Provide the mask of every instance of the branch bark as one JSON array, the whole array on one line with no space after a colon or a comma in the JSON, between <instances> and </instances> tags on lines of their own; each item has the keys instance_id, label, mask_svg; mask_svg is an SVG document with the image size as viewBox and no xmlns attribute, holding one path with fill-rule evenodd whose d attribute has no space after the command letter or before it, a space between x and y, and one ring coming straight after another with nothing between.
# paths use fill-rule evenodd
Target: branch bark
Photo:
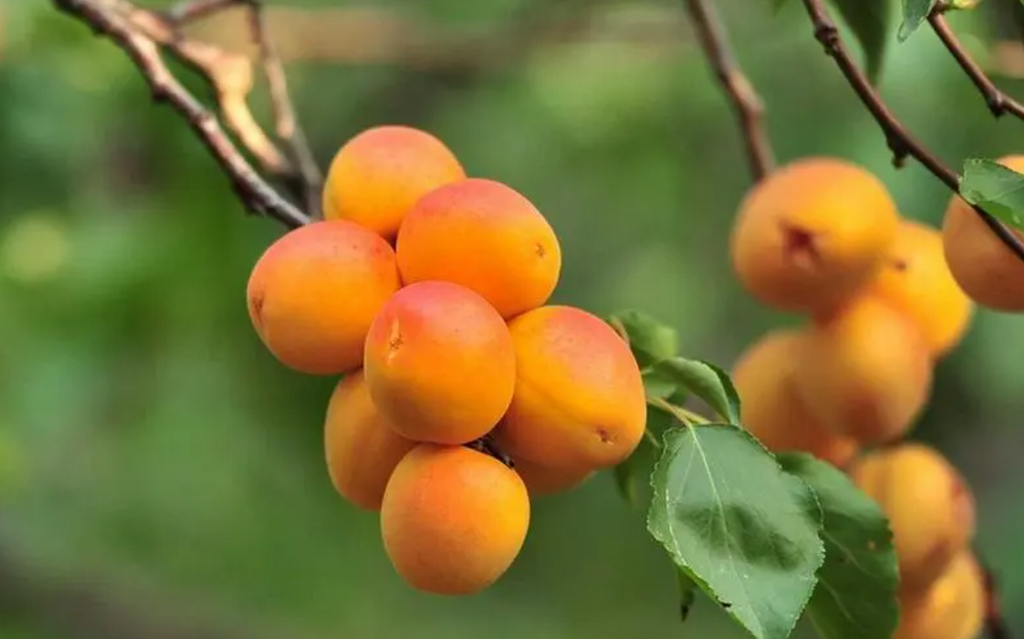
<instances>
[{"instance_id":1,"label":"branch bark","mask_svg":"<svg viewBox=\"0 0 1024 639\"><path fill-rule=\"evenodd\" d=\"M902 166L907 157L914 157L951 190L955 193L959 192L959 176L916 140L891 111L866 76L853 61L823 0L802 0L810 18L816 39L824 46L826 52L834 61L847 81L881 128L894 155L894 164ZM982 209L975 206L974 210L984 222L1013 253L1019 259L1024 261L1024 244L1016 234Z\"/></svg>"},{"instance_id":2,"label":"branch bark","mask_svg":"<svg viewBox=\"0 0 1024 639\"><path fill-rule=\"evenodd\" d=\"M763 104L758 94L740 67L730 47L725 29L716 10L708 0L685 0L692 23L709 65L731 104L741 131L751 172L755 181L759 181L774 168L774 155L763 122Z\"/></svg>"},{"instance_id":3,"label":"branch bark","mask_svg":"<svg viewBox=\"0 0 1024 639\"><path fill-rule=\"evenodd\" d=\"M929 24L940 40L982 95L989 109L995 117L1000 117L1008 113L1024 121L1024 106L1000 90L965 49L950 27L944 15L944 6L938 4L928 17Z\"/></svg>"}]
</instances>

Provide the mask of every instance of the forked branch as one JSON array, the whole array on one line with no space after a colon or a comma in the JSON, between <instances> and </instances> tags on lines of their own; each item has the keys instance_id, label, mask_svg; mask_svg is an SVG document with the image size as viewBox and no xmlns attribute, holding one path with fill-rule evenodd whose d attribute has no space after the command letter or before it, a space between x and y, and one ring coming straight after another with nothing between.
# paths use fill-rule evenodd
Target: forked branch
<instances>
[{"instance_id":1,"label":"forked branch","mask_svg":"<svg viewBox=\"0 0 1024 639\"><path fill-rule=\"evenodd\" d=\"M264 172L286 179L294 176L293 164L264 132L248 107L247 98L252 86L252 64L246 57L229 53L207 44L181 37L176 19L192 19L235 4L240 0L195 0L171 9L166 15L142 8L127 0L53 0L57 7L88 25L98 34L108 38L128 55L149 85L155 100L167 102L183 117L212 154L248 209L277 219L291 227L308 223L310 216L275 190L249 162L221 125L221 120L178 80L165 64L162 51L174 56L204 77L214 91L223 121L238 137L241 144L258 163ZM309 199L308 192L319 189L318 179L300 189L305 200ZM290 101L287 97L287 89L279 86L276 90L280 99L289 103L285 113L290 113ZM290 149L305 145L300 132L289 141ZM303 203L306 208L314 211L317 198ZM299 128L279 125L279 129L295 133ZM263 55L273 65L274 58L271 52Z\"/></svg>"},{"instance_id":2,"label":"forked branch","mask_svg":"<svg viewBox=\"0 0 1024 639\"><path fill-rule=\"evenodd\" d=\"M999 89L978 64L964 47L950 27L944 15L945 5L940 4L935 7L928 17L929 24L940 40L982 95L989 109L995 117L1000 117L1008 113L1020 119L1024 119L1024 105L1014 99Z\"/></svg>"},{"instance_id":3,"label":"forked branch","mask_svg":"<svg viewBox=\"0 0 1024 639\"><path fill-rule=\"evenodd\" d=\"M955 193L959 192L959 176L922 145L900 122L887 106L862 70L854 63L823 0L802 0L809 16L817 39L824 47L827 54L833 59L843 75L881 128L894 155L894 163L900 167L907 157L914 157L950 189ZM984 222L1019 259L1024 261L1024 244L1016 234L979 207L972 207Z\"/></svg>"},{"instance_id":4,"label":"forked branch","mask_svg":"<svg viewBox=\"0 0 1024 639\"><path fill-rule=\"evenodd\" d=\"M764 126L763 117L764 108L760 97L739 66L729 44L727 35L715 8L709 0L685 0L691 21L706 58L731 104L740 127L750 168L755 181L759 181L773 169L774 163L772 148Z\"/></svg>"}]
</instances>

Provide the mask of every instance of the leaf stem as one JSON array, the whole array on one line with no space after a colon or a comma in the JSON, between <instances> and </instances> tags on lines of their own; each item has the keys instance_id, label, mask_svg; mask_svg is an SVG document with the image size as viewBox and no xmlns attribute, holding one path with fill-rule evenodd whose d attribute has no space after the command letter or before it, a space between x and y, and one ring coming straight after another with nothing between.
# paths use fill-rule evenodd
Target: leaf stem
<instances>
[{"instance_id":1,"label":"leaf stem","mask_svg":"<svg viewBox=\"0 0 1024 639\"><path fill-rule=\"evenodd\" d=\"M688 427L692 427L696 425L704 425L711 421L697 413L682 407L675 405L660 397L648 396L647 401L649 405L653 406L669 413L679 421Z\"/></svg>"}]
</instances>

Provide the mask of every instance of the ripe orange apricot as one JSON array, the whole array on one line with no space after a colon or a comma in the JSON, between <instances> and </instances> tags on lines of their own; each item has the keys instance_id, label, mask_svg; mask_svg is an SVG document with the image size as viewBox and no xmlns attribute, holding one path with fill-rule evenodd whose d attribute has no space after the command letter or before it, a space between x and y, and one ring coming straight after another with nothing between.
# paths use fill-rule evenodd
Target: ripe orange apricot
<instances>
[{"instance_id":1,"label":"ripe orange apricot","mask_svg":"<svg viewBox=\"0 0 1024 639\"><path fill-rule=\"evenodd\" d=\"M396 432L412 440L445 444L467 443L484 435L494 427L508 408L515 385L516 359L510 331L498 313L477 293L456 284L432 281L409 285L392 296L374 320L367 335L365 349L365 374L371 396L377 408Z\"/></svg>"},{"instance_id":2,"label":"ripe orange apricot","mask_svg":"<svg viewBox=\"0 0 1024 639\"><path fill-rule=\"evenodd\" d=\"M525 459L517 459L514 464L514 469L523 481L531 497L539 497L573 490L590 478L594 473L589 469L549 467L538 464Z\"/></svg>"},{"instance_id":3,"label":"ripe orange apricot","mask_svg":"<svg viewBox=\"0 0 1024 639\"><path fill-rule=\"evenodd\" d=\"M997 311L1010 312L1024 312L1024 263L1017 258L961 197L955 195L948 204L942 228L944 255L953 276L965 293L978 304ZM998 163L1016 172L1024 173L1024 155L1012 155L997 159ZM1014 231L1017 237L1024 242L1024 234Z\"/></svg>"},{"instance_id":4,"label":"ripe orange apricot","mask_svg":"<svg viewBox=\"0 0 1024 639\"><path fill-rule=\"evenodd\" d=\"M894 237L899 217L896 207L885 185L866 169L843 160L827 157L806 157L777 169L749 191L740 206L730 240L730 250L733 267L744 287L763 304L785 311L816 313L829 311L869 281L881 264Z\"/></svg>"},{"instance_id":5,"label":"ripe orange apricot","mask_svg":"<svg viewBox=\"0 0 1024 639\"><path fill-rule=\"evenodd\" d=\"M407 283L429 280L443 280L461 284L483 295L506 319L544 304L555 289L561 268L561 249L552 227L528 199L507 185L488 179L472 178L440 187L422 198L405 219L399 232L396 250L402 279Z\"/></svg>"},{"instance_id":6,"label":"ripe orange apricot","mask_svg":"<svg viewBox=\"0 0 1024 639\"><path fill-rule=\"evenodd\" d=\"M939 357L952 349L964 335L973 311L973 304L954 279L944 258L942 235L940 231L915 221L903 220L899 227L885 263L868 289L912 319L921 331L933 354Z\"/></svg>"},{"instance_id":7,"label":"ripe orange apricot","mask_svg":"<svg viewBox=\"0 0 1024 639\"><path fill-rule=\"evenodd\" d=\"M431 593L446 595L472 594L490 586L510 567L524 544L530 521L530 503L527 490L517 473L489 455L468 448L420 444L399 463L386 488L381 514L381 527L385 550L397 572L413 587Z\"/></svg>"},{"instance_id":8,"label":"ripe orange apricot","mask_svg":"<svg viewBox=\"0 0 1024 639\"><path fill-rule=\"evenodd\" d=\"M916 326L901 313L875 297L864 296L847 305L840 312L817 324L806 335L799 364L794 372L794 386L812 415L835 432L854 438L863 445L879 444L891 441L909 430L930 395L933 363L930 351Z\"/></svg>"},{"instance_id":9,"label":"ripe orange apricot","mask_svg":"<svg viewBox=\"0 0 1024 639\"><path fill-rule=\"evenodd\" d=\"M416 444L402 437L387 425L372 402L362 371L357 371L340 380L330 398L326 414L324 438L329 477L338 493L358 507L368 510L379 510L386 485L396 465Z\"/></svg>"},{"instance_id":10,"label":"ripe orange apricot","mask_svg":"<svg viewBox=\"0 0 1024 639\"><path fill-rule=\"evenodd\" d=\"M399 289L400 283L394 252L378 235L346 220L316 222L288 232L273 243L256 262L247 284L247 306L254 328L265 345L282 363L300 372L323 375L344 373L358 368L362 364L364 340L373 318L391 295Z\"/></svg>"},{"instance_id":11,"label":"ripe orange apricot","mask_svg":"<svg viewBox=\"0 0 1024 639\"><path fill-rule=\"evenodd\" d=\"M859 451L859 445L851 438L834 433L812 415L796 392L793 383L794 370L799 363L802 333L796 330L780 329L768 333L748 347L733 365L732 380L742 403L743 426L773 452L799 451L809 453L838 467L846 466Z\"/></svg>"},{"instance_id":12,"label":"ripe orange apricot","mask_svg":"<svg viewBox=\"0 0 1024 639\"><path fill-rule=\"evenodd\" d=\"M523 459L545 466L559 468L594 469L613 466L628 457L640 442L646 425L646 397L639 369L626 343L609 325L594 315L570 306L545 306L520 315L509 323L517 360L515 392L508 410L495 432L497 444L515 460Z\"/></svg>"},{"instance_id":13,"label":"ripe orange apricot","mask_svg":"<svg viewBox=\"0 0 1024 639\"><path fill-rule=\"evenodd\" d=\"M969 551L964 551L955 558L931 588L921 596L901 600L900 621L892 639L974 639L982 630L985 606L985 598L983 576L975 558Z\"/></svg>"},{"instance_id":14,"label":"ripe orange apricot","mask_svg":"<svg viewBox=\"0 0 1024 639\"><path fill-rule=\"evenodd\" d=\"M969 546L975 531L975 514L972 494L959 472L937 451L921 443L905 443L892 448L872 452L860 459L849 473L855 484L877 501L890 520L899 566L902 591L912 593L925 591L949 566L951 561Z\"/></svg>"},{"instance_id":15,"label":"ripe orange apricot","mask_svg":"<svg viewBox=\"0 0 1024 639\"><path fill-rule=\"evenodd\" d=\"M339 149L329 166L322 194L325 219L346 219L359 224L391 240L396 236L402 220L419 198L435 188L465 178L464 169L452 151L434 135L411 126L385 125L367 129L352 138Z\"/></svg>"}]
</instances>

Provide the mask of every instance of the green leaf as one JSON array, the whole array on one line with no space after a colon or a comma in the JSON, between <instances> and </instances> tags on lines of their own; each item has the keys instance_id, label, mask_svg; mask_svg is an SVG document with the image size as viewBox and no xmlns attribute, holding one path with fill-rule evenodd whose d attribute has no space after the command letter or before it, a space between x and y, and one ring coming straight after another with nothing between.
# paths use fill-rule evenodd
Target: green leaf
<instances>
[{"instance_id":1,"label":"green leaf","mask_svg":"<svg viewBox=\"0 0 1024 639\"><path fill-rule=\"evenodd\" d=\"M723 419L734 424L740 424L740 400L728 374L718 367L705 361L676 357L656 363L651 369L650 374L672 381L680 387L698 396L704 401Z\"/></svg>"},{"instance_id":2,"label":"green leaf","mask_svg":"<svg viewBox=\"0 0 1024 639\"><path fill-rule=\"evenodd\" d=\"M628 310L613 314L608 320L617 330L626 332L630 346L638 363L642 367L647 367L657 362L674 356L678 351L678 333L672 328L659 322L650 316L635 310Z\"/></svg>"},{"instance_id":3,"label":"green leaf","mask_svg":"<svg viewBox=\"0 0 1024 639\"><path fill-rule=\"evenodd\" d=\"M898 31L898 38L900 42L905 41L921 24L927 17L937 2L937 0L903 0L903 19Z\"/></svg>"},{"instance_id":4,"label":"green leaf","mask_svg":"<svg viewBox=\"0 0 1024 639\"><path fill-rule=\"evenodd\" d=\"M866 637L891 637L898 621L897 591L898 587L897 560L887 519L874 501L858 489L845 474L834 467L807 454L788 453L779 456L779 461L787 471L799 477L815 490L824 514L823 536L826 552L825 561L818 574L818 585L808 607L808 614L823 639L862 639Z\"/></svg>"},{"instance_id":5,"label":"green leaf","mask_svg":"<svg viewBox=\"0 0 1024 639\"><path fill-rule=\"evenodd\" d=\"M676 422L671 415L655 407L647 406L647 433L635 450L628 458L615 466L613 472L616 483L620 493L627 503L635 507L649 500L650 483L651 473L658 456L664 432Z\"/></svg>"},{"instance_id":6,"label":"green leaf","mask_svg":"<svg viewBox=\"0 0 1024 639\"><path fill-rule=\"evenodd\" d=\"M654 495L648 515L648 531L663 545L677 565L757 639L787 639L808 602L817 583L816 574L825 556L820 535L821 511L813 492L802 480L784 471L771 454L743 429L729 424L711 424L697 427L671 428L665 434L662 453L652 477Z\"/></svg>"},{"instance_id":7,"label":"green leaf","mask_svg":"<svg viewBox=\"0 0 1024 639\"><path fill-rule=\"evenodd\" d=\"M876 81L881 71L891 31L893 14L891 10L890 0L830 0L837 8L843 19L860 43L865 55L865 70L870 80Z\"/></svg>"},{"instance_id":8,"label":"green leaf","mask_svg":"<svg viewBox=\"0 0 1024 639\"><path fill-rule=\"evenodd\" d=\"M986 159L968 159L964 165L963 175L960 179L960 193L966 201L979 207L997 219L1019 230L1024 230L1024 175L1003 166L992 160Z\"/></svg>"}]
</instances>

